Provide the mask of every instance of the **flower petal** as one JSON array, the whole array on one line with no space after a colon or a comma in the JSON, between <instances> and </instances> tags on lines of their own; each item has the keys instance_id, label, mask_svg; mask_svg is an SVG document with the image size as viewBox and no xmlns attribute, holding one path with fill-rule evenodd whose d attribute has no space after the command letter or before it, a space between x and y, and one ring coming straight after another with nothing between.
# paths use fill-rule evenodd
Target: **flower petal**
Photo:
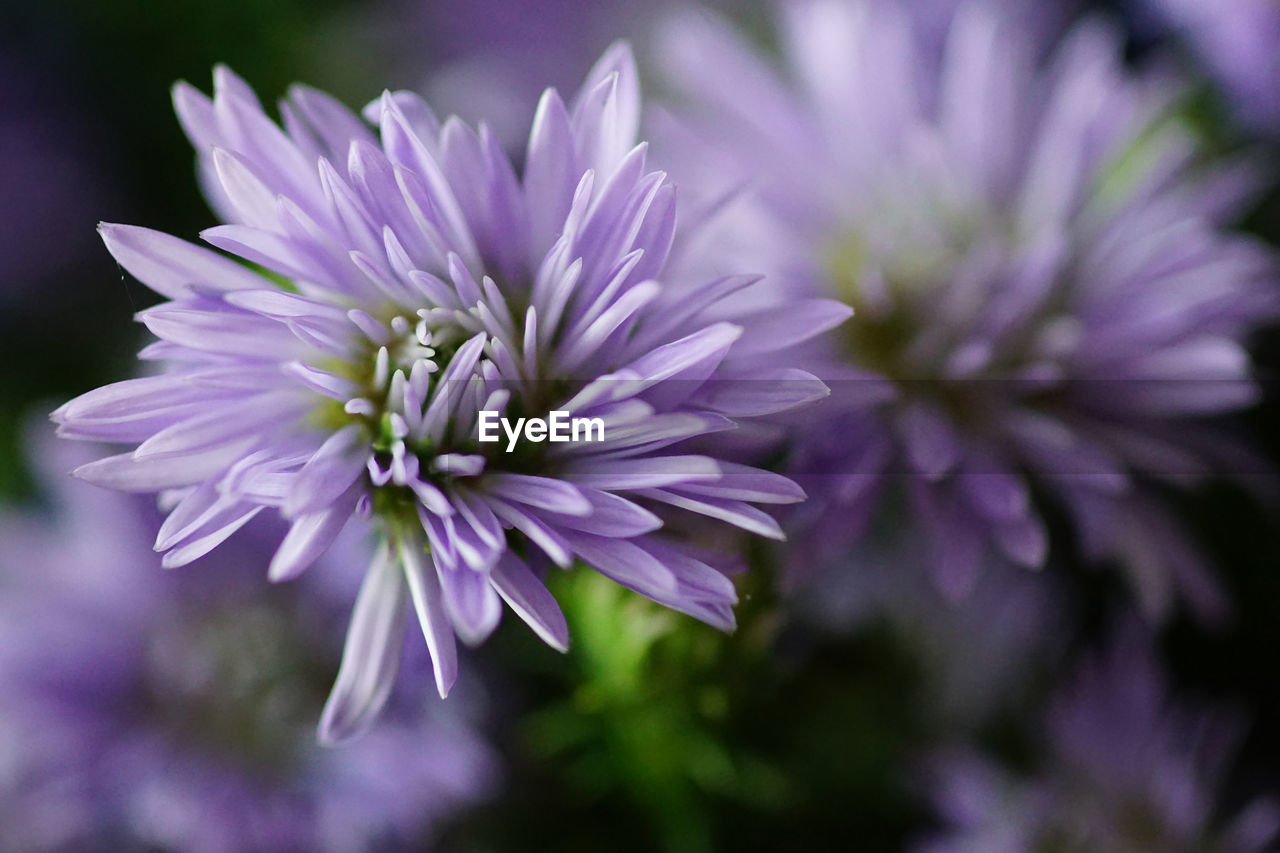
<instances>
[{"instance_id":1,"label":"flower petal","mask_svg":"<svg viewBox=\"0 0 1280 853\"><path fill-rule=\"evenodd\" d=\"M324 744L332 745L353 739L366 731L376 718L391 692L402 656L406 612L407 586L395 561L389 558L385 544L374 559L363 580L352 614L337 678L323 710L319 727L319 738Z\"/></svg>"}]
</instances>

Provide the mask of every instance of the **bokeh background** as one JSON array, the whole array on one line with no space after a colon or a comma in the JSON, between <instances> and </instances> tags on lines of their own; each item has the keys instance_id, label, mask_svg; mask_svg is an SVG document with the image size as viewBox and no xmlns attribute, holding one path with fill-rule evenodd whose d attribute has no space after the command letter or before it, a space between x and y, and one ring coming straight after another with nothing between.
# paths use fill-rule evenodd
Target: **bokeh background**
<instances>
[{"instance_id":1,"label":"bokeh background","mask_svg":"<svg viewBox=\"0 0 1280 853\"><path fill-rule=\"evenodd\" d=\"M437 846L456 850L910 849L940 835L958 813L985 809L1025 815L1044 808L1070 823L1078 802L1111 797L1104 781L1135 772L1165 807L1133 818L1154 823L1204 810L1218 828L1244 813L1267 838L1269 797L1280 792L1280 505L1264 497L1280 482L1262 467L1255 490L1219 481L1177 497L1179 523L1216 563L1234 612L1210 625L1178 612L1159 630L1135 623L1119 573L1091 570L1061 552L1044 573L980 588L961 606L944 602L905 559L840 564L818 594L777 595L768 565L742 582L741 630L728 637L588 577L569 576L558 587L576 644L562 657L512 623L470 658L475 678L442 708L422 678L408 680L401 710L379 746L322 751L309 743L324 694L296 684L298 667L259 656L229 694L217 667L131 665L168 628L150 615L158 598L199 613L251 610L254 568L265 591L268 550L245 545L234 556L164 575L148 544L153 508L64 481L75 455L52 444L42 423L47 410L78 393L129 375L146 334L131 316L157 299L114 264L94 233L98 221L138 223L188 237L214 222L194 179L193 155L171 112L169 86L183 78L206 90L214 63L229 64L269 102L301 80L358 107L385 89L424 90L441 112L486 119L516 148L544 85L572 91L597 55L618 36L634 41L644 74L653 27L681 1L224 0L220 3L68 0L36 4L0 5L0 494L6 505L0 531L0 661L44 651L38 665L86 688L85 708L116 702L81 744L40 742L5 717L32 719L54 710L7 707L0 683L0 810L0 849L253 849L269 838L273 847ZM1280 174L1280 7L1267 1L1054 3L1008 6L1036 18L1050 38L1079 14L1106 14L1125 28L1129 61L1166 63L1195 87L1191 112L1206 149L1218 156L1248 149ZM120 784L189 794L152 797L125 822L104 830L95 805L119 792L77 789L76 754L140 728L157 703L176 727L224 721L210 753L256 779L252 793L228 794L220 769L131 746ZM332 585L298 604L281 595L262 619L292 624L325 684L336 669L336 648L352 588L339 566ZM1280 334L1268 330L1251 343L1264 396L1237 424L1280 467ZM315 802L257 835L216 831L275 796ZM1114 773L1072 766L1078 737L1117 738ZM103 682L155 681L160 670L173 681L148 705L120 706ZM1280 194L1267 190L1242 228L1280 243ZM1206 846L1172 844L1153 830L1125 850L1247 850L1247 833ZM718 6L750 33L768 30L768 7L739 0ZM1110 688L1107 709L1071 723L1068 708ZM956 850L1022 850L1018 841L993 835ZM1054 777L1072 781L1020 793L1000 780ZM247 651L290 644L233 629ZM1178 761L1124 751L1149 738ZM286 736L306 758L277 758L269 743ZM186 638L202 659L220 660L217 641ZM198 572L236 579L189 589ZM296 786L299 759L308 767L305 797ZM43 818L19 833L15 813ZM121 649L121 623L139 636ZM335 792L363 790L354 806ZM49 625L75 623L77 639Z\"/></svg>"}]
</instances>

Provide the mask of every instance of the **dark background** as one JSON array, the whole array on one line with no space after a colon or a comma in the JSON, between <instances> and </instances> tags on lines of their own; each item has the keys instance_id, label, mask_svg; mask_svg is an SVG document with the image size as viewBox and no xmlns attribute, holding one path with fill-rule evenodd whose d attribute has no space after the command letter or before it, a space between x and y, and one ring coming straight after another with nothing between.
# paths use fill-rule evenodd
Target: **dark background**
<instances>
[{"instance_id":1,"label":"dark background","mask_svg":"<svg viewBox=\"0 0 1280 853\"><path fill-rule=\"evenodd\" d=\"M24 458L23 426L32 413L130 373L144 332L130 317L156 298L119 269L94 234L97 221L135 222L190 238L213 221L194 181L193 156L172 113L168 88L180 78L207 90L214 62L228 63L269 103L293 81L306 81L357 107L385 88L422 88L433 72L478 55L513 54L510 22L484 20L514 3L358 3L341 0L225 0L215 3L70 0L0 6L0 494L13 501L37 501ZM508 622L477 664L515 681L499 691L507 700L491 728L509 763L509 793L452 829L445 846L520 848L529 837L554 837L556 848L650 849L655 842L702 837L741 847L894 849L926 821L906 771L923 733L918 666L881 626L849 633L780 628L767 639L777 654L761 659L741 633L732 643L700 625L663 640L646 664L646 685L635 694L607 695L588 712L568 691L599 676L574 657L550 660ZM1161 640L1178 686L1191 695L1246 707L1254 723L1226 794L1228 803L1275 784L1280 766L1280 571L1280 509L1235 485L1218 483L1176 499L1186 526L1216 561L1238 611L1230 624L1210 629L1177 615ZM607 5L569 32L537 27L525 50L547 82L569 87L614 35L643 35L635 4ZM1116 572L1092 572L1060 552L1051 572L1063 580L1076 618L1064 637L1066 649L1089 647L1104 632L1126 594ZM1266 398L1238 424L1280 469L1280 334L1259 335L1254 350ZM1207 84L1201 95L1204 131L1218 150L1258 147L1278 166L1276 140L1241 129ZM1128 21L1134 62L1166 51L1193 69L1189 55L1116 2L1105 10ZM1272 192L1246 224L1273 241L1280 237L1280 197ZM704 774L692 785L663 761L707 750ZM731 780L717 776L715 746L733 753L739 770ZM576 747L551 748L564 725L581 727ZM1257 484L1274 490L1280 481L1263 470ZM556 16L579 7L551 1ZM760 10L738 9L747 22Z\"/></svg>"}]
</instances>

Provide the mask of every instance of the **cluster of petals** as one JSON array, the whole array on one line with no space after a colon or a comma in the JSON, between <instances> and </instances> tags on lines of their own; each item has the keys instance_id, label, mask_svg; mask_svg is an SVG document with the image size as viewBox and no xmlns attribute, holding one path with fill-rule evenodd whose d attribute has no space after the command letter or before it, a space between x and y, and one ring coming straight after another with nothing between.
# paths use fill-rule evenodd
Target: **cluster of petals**
<instances>
[{"instance_id":1,"label":"cluster of petals","mask_svg":"<svg viewBox=\"0 0 1280 853\"><path fill-rule=\"evenodd\" d=\"M312 699L325 685L342 643L322 629L341 619L359 575L360 542L344 536L308 577L264 594L256 559L279 533L280 521L263 518L183 573L160 573L149 545L161 520L152 501L101 490L65 476L69 466L90 460L98 448L55 441L45 423L26 440L44 499L40 514L0 507L0 627L0 681L0 850L61 851L110 849L236 851L287 850L349 851L389 843L425 843L448 817L490 795L499 776L495 753L479 733L475 703L446 702L420 695L426 667L402 681L390 709L364 737L344 750L323 749L313 734Z\"/></svg>"},{"instance_id":2,"label":"cluster of petals","mask_svg":"<svg viewBox=\"0 0 1280 853\"><path fill-rule=\"evenodd\" d=\"M751 316L726 323L717 307L757 281L741 274L675 287L662 276L676 230L676 193L665 174L646 167L646 145L636 143L640 92L629 51L618 44L602 58L571 105L550 89L540 101L520 171L486 128L437 118L415 94L386 93L357 116L320 92L296 86L281 104L283 128L270 120L245 82L219 67L212 99L183 83L173 90L177 113L196 149L206 195L224 223L200 235L221 253L142 227L103 225L104 241L121 266L166 299L138 316L158 340L141 353L159 372L89 392L55 412L62 436L134 444L136 448L77 469L78 476L115 489L160 493L169 513L155 544L171 567L204 555L265 508L292 522L268 569L271 579L291 579L315 560L354 518L371 522L378 542L353 614L344 662L321 726L335 739L359 731L376 713L394 681L409 604L421 623L442 695L457 677L456 637L475 644L493 632L505 603L553 647L569 643L564 617L541 579L547 568L580 562L659 602L729 630L736 596L725 564L660 531L673 515L716 519L761 535L782 537L778 525L758 506L797 502L803 493L784 477L691 451L683 445L734 428L741 419L766 415L823 397L827 388L809 374L762 365L762 355L823 331L848 314L839 303L796 302L793 322L777 306L756 312L770 333L756 334ZM559 411L604 422L604 440L535 445L515 455L476 439L480 411L525 418Z\"/></svg>"},{"instance_id":3,"label":"cluster of petals","mask_svg":"<svg viewBox=\"0 0 1280 853\"><path fill-rule=\"evenodd\" d=\"M1110 853L1135 850L1215 850L1254 853L1272 849L1280 832L1280 806L1272 795L1257 796L1239 803L1226 784L1245 729L1245 721L1234 709L1189 703L1172 691L1143 627L1129 623L1118 632L1109 649L1083 662L1054 696L1035 737L1045 746L1033 774L1017 773L969 749L939 753L931 763L932 798L939 813L941 829L912 848L917 853L962 853L972 851L1061 849ZM1228 802L1239 807L1234 813L1223 808Z\"/></svg>"},{"instance_id":4,"label":"cluster of petals","mask_svg":"<svg viewBox=\"0 0 1280 853\"><path fill-rule=\"evenodd\" d=\"M657 135L708 185L702 197L724 208L718 240L793 296L836 295L856 310L853 318L798 362L830 384L833 398L798 428L794 472L811 495L796 528L820 531L804 539L829 546L864 528L894 483L935 550L932 560L940 586L959 596L991 562L1041 567L1050 549L1036 484L1073 521L1085 557L1125 562L1148 612L1165 610L1176 590L1208 608L1216 606L1209 576L1163 508L1158 491L1211 475L1254 471L1236 442L1207 427L1205 419L1240 410L1257 396L1244 339L1275 314L1275 260L1260 242L1227 229L1259 181L1249 163L1211 163L1180 116L1177 81L1127 67L1119 34L1099 19L1081 20L1048 53L984 2L959 2L944 46L932 45L905 8L881 0L807 0L780 5L780 63L762 54L728 26L709 18L681 18L669 30L662 59L683 103ZM744 201L725 207L719 194L736 190Z\"/></svg>"}]
</instances>

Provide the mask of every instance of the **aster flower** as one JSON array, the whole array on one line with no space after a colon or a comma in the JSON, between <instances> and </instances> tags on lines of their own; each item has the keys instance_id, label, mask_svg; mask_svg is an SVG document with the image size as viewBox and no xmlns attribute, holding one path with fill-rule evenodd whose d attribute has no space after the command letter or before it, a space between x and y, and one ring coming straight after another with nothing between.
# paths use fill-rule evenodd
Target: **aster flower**
<instances>
[{"instance_id":1,"label":"aster flower","mask_svg":"<svg viewBox=\"0 0 1280 853\"><path fill-rule=\"evenodd\" d=\"M160 573L151 545L160 515L144 502L66 479L63 465L89 454L43 434L31 443L51 489L54 518L6 511L0 520L7 533L0 548L0 587L4 588L0 672L6 690L0 701L0 735L12 734L0 766L14 768L16 795L0 804L0 849L66 849L116 844L196 851L287 849L352 850L425 841L436 824L490 792L496 778L494 755L473 730L462 703L423 702L402 690L386 717L358 743L327 750L315 741L313 719L338 660L341 644L325 629L343 617L337 596L363 543L344 539L326 573L261 596L259 568L270 558L264 531L252 529L186 573ZM418 682L430 677L426 660L418 659Z\"/></svg>"},{"instance_id":2,"label":"aster flower","mask_svg":"<svg viewBox=\"0 0 1280 853\"><path fill-rule=\"evenodd\" d=\"M686 252L692 266L708 246L764 272L783 294L837 296L856 310L852 320L805 352L801 364L831 384L833 398L797 427L791 468L814 497L792 521L804 542L829 547L801 549L792 581L876 517L886 495L903 495L919 533L934 544L934 574L948 594L962 595L989 562L1041 567L1049 554L1046 528L1033 487L1067 511L1087 558L1125 561L1148 613L1163 613L1177 589L1208 613L1220 606L1208 572L1164 512L1154 484L1189 484L1210 473L1246 471L1231 442L1218 441L1201 419L1240 409L1255 398L1242 338L1275 310L1267 287L1273 261L1259 243L1223 230L1250 183L1243 167L1204 167L1194 140L1176 118L1178 88L1162 78L1129 75L1117 35L1098 20L1082 21L1042 63L1018 30L979 1L960 4L940 58L923 48L914 22L896 3L815 0L782 5L781 71L721 23L700 17L680 19L667 30L664 65L683 99L663 138L684 175L704 177L703 203L725 208L719 226ZM722 189L746 196L727 204Z\"/></svg>"},{"instance_id":3,"label":"aster flower","mask_svg":"<svg viewBox=\"0 0 1280 853\"><path fill-rule=\"evenodd\" d=\"M1129 629L1106 654L1088 662L1054 700L1043 726L1044 756L1031 776L1017 775L971 752L955 752L934 762L934 799L946 828L916 848L923 853L1021 853L1045 850L1086 853L1127 853L1131 851L1214 851L1245 853L1272 849L1280 830L1280 806L1271 798L1256 798L1234 815L1222 815L1218 796L1241 732L1241 721L1230 712L1189 708L1172 700L1165 679L1142 632Z\"/></svg>"},{"instance_id":4,"label":"aster flower","mask_svg":"<svg viewBox=\"0 0 1280 853\"><path fill-rule=\"evenodd\" d=\"M269 567L272 580L300 574L355 516L371 520L383 539L355 604L344 663L321 726L328 740L352 735L373 717L394 680L403 615L411 600L426 639L442 696L457 677L455 634L475 644L495 630L503 600L548 643L562 650L569 641L562 613L538 576L545 566L581 562L654 600L724 629L733 627L734 585L695 551L653 534L665 523L654 510L719 519L766 536L782 536L772 518L752 504L794 503L802 493L784 477L681 450L680 442L733 428L737 418L772 412L825 395L825 386L804 373L747 367L744 359L815 333L812 306L770 317L767 329L702 318L755 280L733 275L696 287L667 287L658 282L675 228L675 191L635 142L640 96L630 52L621 44L604 55L570 108L550 89L539 104L521 177L483 126L476 133L454 117L441 124L417 96L387 93L365 111L380 135L323 94L298 87L282 105L284 131L268 120L246 84L218 68L212 101L183 83L174 92L177 111L198 152L207 193L227 224L202 232L207 241L260 270L153 230L103 225L103 238L119 263L168 300L139 316L159 340L141 354L164 365L162 373L92 391L55 412L62 436L139 443L135 450L79 468L76 475L110 488L163 493L172 507L156 541L167 567L184 564L209 551L266 507L292 522ZM571 418L599 419L591 440L481 444L478 422L486 410L513 421L561 411ZM848 311L826 306L828 326Z\"/></svg>"}]
</instances>

